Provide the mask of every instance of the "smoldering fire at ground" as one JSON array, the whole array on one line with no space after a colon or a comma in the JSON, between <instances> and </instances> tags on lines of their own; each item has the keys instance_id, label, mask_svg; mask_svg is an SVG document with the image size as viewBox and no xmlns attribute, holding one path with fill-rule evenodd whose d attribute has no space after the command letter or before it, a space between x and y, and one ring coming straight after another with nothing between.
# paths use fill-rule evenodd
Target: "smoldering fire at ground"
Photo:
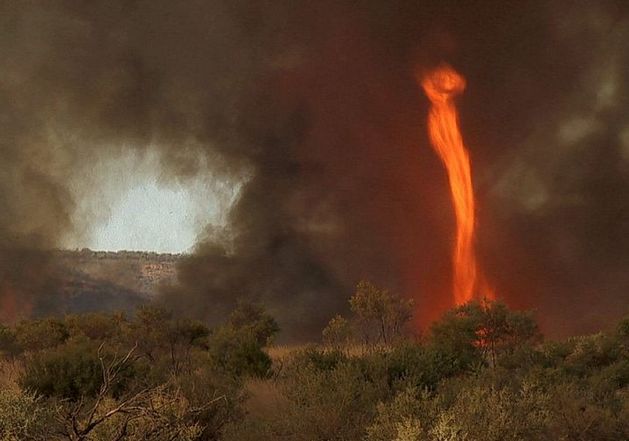
<instances>
[{"instance_id":1,"label":"smoldering fire at ground","mask_svg":"<svg viewBox=\"0 0 629 441\"><path fill-rule=\"evenodd\" d=\"M476 259L497 293L510 305L536 309L546 333L564 334L598 329L627 310L629 227L626 221L628 195L627 73L629 52L624 44L629 30L626 5L611 1L566 6L567 1L493 2L478 1L382 2L221 1L178 3L151 0L90 3L56 0L46 4L0 2L0 185L0 301L5 316L54 311L62 277L47 250L59 247L68 236L80 235L107 216L103 192L90 171L101 163L129 151L159 153L162 180L182 183L202 173L243 186L221 229L211 226L179 270L179 283L163 291L164 301L180 313L212 321L226 314L240 297L266 304L289 335L311 335L336 311L342 310L357 280L368 279L415 300L418 323L425 325L454 304L452 250L457 240L457 214L451 203L448 175L432 149L426 123L430 103L415 84L415 70L429 71L445 61L467 78L467 92L458 98L460 125L472 158L476 210Z\"/></svg>"}]
</instances>

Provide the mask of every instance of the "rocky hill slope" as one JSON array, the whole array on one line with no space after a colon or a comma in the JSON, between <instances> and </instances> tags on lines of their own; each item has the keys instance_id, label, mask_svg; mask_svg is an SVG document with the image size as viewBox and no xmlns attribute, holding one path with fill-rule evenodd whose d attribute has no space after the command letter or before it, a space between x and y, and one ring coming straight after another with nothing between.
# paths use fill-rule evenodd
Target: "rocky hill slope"
<instances>
[{"instance_id":1,"label":"rocky hill slope","mask_svg":"<svg viewBox=\"0 0 629 441\"><path fill-rule=\"evenodd\" d=\"M67 250L58 250L56 258L57 262L63 269L62 308L63 312L81 312L101 310L132 310L138 305L156 296L160 285L176 282L176 264L183 256L174 254L160 254L152 252L124 251L117 252L97 251L84 249L75 251Z\"/></svg>"}]
</instances>

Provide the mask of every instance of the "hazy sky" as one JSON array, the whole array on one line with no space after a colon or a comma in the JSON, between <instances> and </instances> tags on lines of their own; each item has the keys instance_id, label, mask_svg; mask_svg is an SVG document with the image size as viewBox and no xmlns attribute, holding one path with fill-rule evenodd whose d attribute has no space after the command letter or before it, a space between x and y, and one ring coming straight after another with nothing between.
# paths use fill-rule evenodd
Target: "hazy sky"
<instances>
[{"instance_id":1,"label":"hazy sky","mask_svg":"<svg viewBox=\"0 0 629 441\"><path fill-rule=\"evenodd\" d=\"M146 183L130 189L121 199L111 207L111 213L109 219L104 223L94 228L91 238L85 246L97 250L147 250L176 253L189 251L193 246L199 230L196 217L197 210L191 190L182 188L174 189L161 187L152 179ZM212 212L208 210L207 217L212 217Z\"/></svg>"},{"instance_id":2,"label":"hazy sky","mask_svg":"<svg viewBox=\"0 0 629 441\"><path fill-rule=\"evenodd\" d=\"M76 225L85 225L86 231L74 231L65 238L65 247L72 249L89 248L95 250L138 250L175 253L191 252L200 234L204 232L208 225L222 225L240 186L236 181L227 181L216 176L211 172L212 166L200 160L201 166L208 170L201 175L175 180L163 177L159 154L150 149L143 153L125 151L99 160L97 166L78 174L70 186L74 199L78 202L73 215L76 220L93 219L88 223L76 221ZM86 173L90 176L91 186L84 185Z\"/></svg>"}]
</instances>

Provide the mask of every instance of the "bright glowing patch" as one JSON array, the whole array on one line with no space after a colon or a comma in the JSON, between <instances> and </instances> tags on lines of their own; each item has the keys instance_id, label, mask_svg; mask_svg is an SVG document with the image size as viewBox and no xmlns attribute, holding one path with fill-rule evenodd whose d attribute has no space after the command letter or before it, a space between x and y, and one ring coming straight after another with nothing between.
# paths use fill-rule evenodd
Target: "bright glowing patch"
<instances>
[{"instance_id":1,"label":"bright glowing patch","mask_svg":"<svg viewBox=\"0 0 629 441\"><path fill-rule=\"evenodd\" d=\"M433 146L446 168L448 175L456 219L456 241L453 248L453 288L455 305L462 305L481 295L487 298L494 298L493 291L488 287L479 288L478 283L480 279L474 247L475 226L475 203L473 191L469 153L463 142L459 127L457 110L453 98L464 91L466 84L465 79L448 65L443 65L425 75L419 75L418 79L431 103L428 120L429 135Z\"/></svg>"},{"instance_id":2,"label":"bright glowing patch","mask_svg":"<svg viewBox=\"0 0 629 441\"><path fill-rule=\"evenodd\" d=\"M188 190L182 188L176 189L159 187L155 181L133 188L116 204L111 209L110 217L106 223L96 228L92 234L92 241L89 245L90 248L100 250L151 250L161 252L183 252L191 249L199 232L198 215L198 209L193 202L195 198ZM213 213L207 213L208 217Z\"/></svg>"},{"instance_id":3,"label":"bright glowing patch","mask_svg":"<svg viewBox=\"0 0 629 441\"><path fill-rule=\"evenodd\" d=\"M76 171L69 189L76 203L73 219L75 230L64 239L62 247L72 249L89 248L95 250L135 250L178 253L191 251L199 238L204 236L209 226L219 227L225 225L229 211L246 179L246 175L235 174L228 176L218 174L201 158L196 162L199 167L196 175L179 177L163 173L162 159L156 151L142 153L128 151L121 154L99 159L93 168Z\"/></svg>"}]
</instances>

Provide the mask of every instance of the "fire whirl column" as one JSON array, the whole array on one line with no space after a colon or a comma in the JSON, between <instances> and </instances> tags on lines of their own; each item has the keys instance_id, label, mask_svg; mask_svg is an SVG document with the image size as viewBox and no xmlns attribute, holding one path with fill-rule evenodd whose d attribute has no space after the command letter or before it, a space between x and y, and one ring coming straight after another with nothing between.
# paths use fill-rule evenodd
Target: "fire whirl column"
<instances>
[{"instance_id":1,"label":"fire whirl column","mask_svg":"<svg viewBox=\"0 0 629 441\"><path fill-rule=\"evenodd\" d=\"M461 305L473 299L477 288L478 270L474 248L475 218L475 204L472 183L469 153L464 144L460 131L454 98L465 90L465 79L453 69L445 64L420 78L421 85L432 104L428 119L429 134L433 147L446 167L456 219L456 240L453 251L453 276L454 301L456 305Z\"/></svg>"}]
</instances>

